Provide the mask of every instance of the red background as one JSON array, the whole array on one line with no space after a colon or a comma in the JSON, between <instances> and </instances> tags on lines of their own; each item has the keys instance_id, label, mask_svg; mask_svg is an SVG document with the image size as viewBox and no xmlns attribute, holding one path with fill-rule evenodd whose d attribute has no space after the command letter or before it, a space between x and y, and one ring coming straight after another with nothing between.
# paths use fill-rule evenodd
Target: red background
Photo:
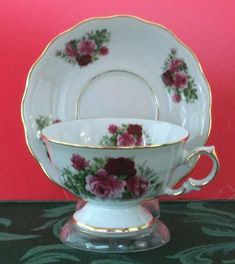
<instances>
[{"instance_id":1,"label":"red background","mask_svg":"<svg viewBox=\"0 0 235 264\"><path fill-rule=\"evenodd\" d=\"M73 196L67 193L49 181L29 152L25 143L24 133L20 115L20 106L25 84L27 73L48 42L58 34L84 19L91 17L104 16L118 14L128 14L138 16L148 20L162 24L171 30L194 51L200 61L211 87L213 100L212 105L212 130L207 144L215 144L221 165L221 169L216 179L201 191L182 196L177 199L212 199L235 198L235 180L234 169L235 161L234 157L235 133L234 119L235 115L235 91L234 87L235 79L235 18L234 14L235 6L235 1L223 0L206 1L202 0L193 1L185 0L178 1L170 0L165 1L149 0L71 0L62 1L58 0L22 1L12 0L10 1L1 1L0 14L0 33L1 38L0 45L0 77L1 93L0 116L0 144L1 148L0 157L0 199L73 199ZM203 176L206 172L206 162L201 161L191 176L196 175Z\"/></svg>"}]
</instances>

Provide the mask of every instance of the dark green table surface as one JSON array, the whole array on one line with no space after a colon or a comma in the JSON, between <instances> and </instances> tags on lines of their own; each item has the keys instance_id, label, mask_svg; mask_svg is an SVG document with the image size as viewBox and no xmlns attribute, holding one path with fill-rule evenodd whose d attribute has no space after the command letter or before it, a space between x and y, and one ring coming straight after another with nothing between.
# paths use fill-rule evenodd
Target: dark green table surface
<instances>
[{"instance_id":1,"label":"dark green table surface","mask_svg":"<svg viewBox=\"0 0 235 264\"><path fill-rule=\"evenodd\" d=\"M171 241L163 247L148 251L136 253L122 254L102 254L89 252L85 252L67 247L61 244L58 238L58 234L60 229L63 224L74 211L75 203L67 202L0 202L0 264L9 264L20 263L24 264L67 263L112 264L161 264L165 263L200 264L210 264L214 263L222 264L235 263L235 201L216 201L211 202L161 202L161 219L168 227L171 233Z\"/></svg>"}]
</instances>

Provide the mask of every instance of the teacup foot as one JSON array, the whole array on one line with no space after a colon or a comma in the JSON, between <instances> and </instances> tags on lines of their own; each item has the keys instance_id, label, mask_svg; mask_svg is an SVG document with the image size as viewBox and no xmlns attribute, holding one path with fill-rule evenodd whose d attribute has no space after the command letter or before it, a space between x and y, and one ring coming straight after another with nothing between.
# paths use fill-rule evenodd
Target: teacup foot
<instances>
[{"instance_id":1,"label":"teacup foot","mask_svg":"<svg viewBox=\"0 0 235 264\"><path fill-rule=\"evenodd\" d=\"M153 249L165 245L170 239L170 234L168 229L163 222L155 218L154 218L151 225L147 228L142 230L130 232L122 233L115 233L93 232L85 229L77 225L77 223L72 219L67 222L63 227L60 234L60 238L63 243L68 246L82 250L103 253L122 253L142 251Z\"/></svg>"}]
</instances>

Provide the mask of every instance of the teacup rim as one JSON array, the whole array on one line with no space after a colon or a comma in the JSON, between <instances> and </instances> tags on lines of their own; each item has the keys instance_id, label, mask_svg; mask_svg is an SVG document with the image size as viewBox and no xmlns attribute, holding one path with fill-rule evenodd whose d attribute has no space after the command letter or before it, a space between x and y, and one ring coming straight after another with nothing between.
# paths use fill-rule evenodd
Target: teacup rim
<instances>
[{"instance_id":1,"label":"teacup rim","mask_svg":"<svg viewBox=\"0 0 235 264\"><path fill-rule=\"evenodd\" d=\"M181 143L185 143L188 139L190 136L190 134L188 130L181 126L170 122L165 122L165 121L149 119L139 118L121 118L115 117L113 118L95 118L79 119L67 121L64 121L52 124L42 129L43 130L39 133L41 137L44 142L50 142L55 144L73 147L76 147L88 149L95 149L100 150L104 149L117 150L121 150L142 149L149 149L158 148L175 145ZM46 136L43 132L45 130L50 127L59 126L62 124L69 123L78 123L84 121L92 121L94 120L132 120L137 122L140 121L147 121L166 124L174 126L185 131L186 132L186 136L185 136L179 140L173 141L169 143L159 144L154 144L139 146L107 146L95 145L81 144L71 143L53 139Z\"/></svg>"}]
</instances>

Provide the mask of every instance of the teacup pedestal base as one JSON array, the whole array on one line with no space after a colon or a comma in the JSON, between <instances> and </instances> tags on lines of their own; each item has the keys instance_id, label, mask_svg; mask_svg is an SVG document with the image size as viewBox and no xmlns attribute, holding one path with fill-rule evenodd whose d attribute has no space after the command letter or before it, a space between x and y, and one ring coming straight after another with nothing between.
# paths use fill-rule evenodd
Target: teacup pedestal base
<instances>
[{"instance_id":1,"label":"teacup pedestal base","mask_svg":"<svg viewBox=\"0 0 235 264\"><path fill-rule=\"evenodd\" d=\"M69 246L83 250L104 253L121 253L147 250L159 247L165 245L170 239L170 234L168 228L149 211L146 207L139 204L126 204L119 206L94 204L89 202L83 207L74 213L73 217L63 226L60 234L60 238L63 243ZM149 207L150 203L147 206Z\"/></svg>"}]
</instances>

